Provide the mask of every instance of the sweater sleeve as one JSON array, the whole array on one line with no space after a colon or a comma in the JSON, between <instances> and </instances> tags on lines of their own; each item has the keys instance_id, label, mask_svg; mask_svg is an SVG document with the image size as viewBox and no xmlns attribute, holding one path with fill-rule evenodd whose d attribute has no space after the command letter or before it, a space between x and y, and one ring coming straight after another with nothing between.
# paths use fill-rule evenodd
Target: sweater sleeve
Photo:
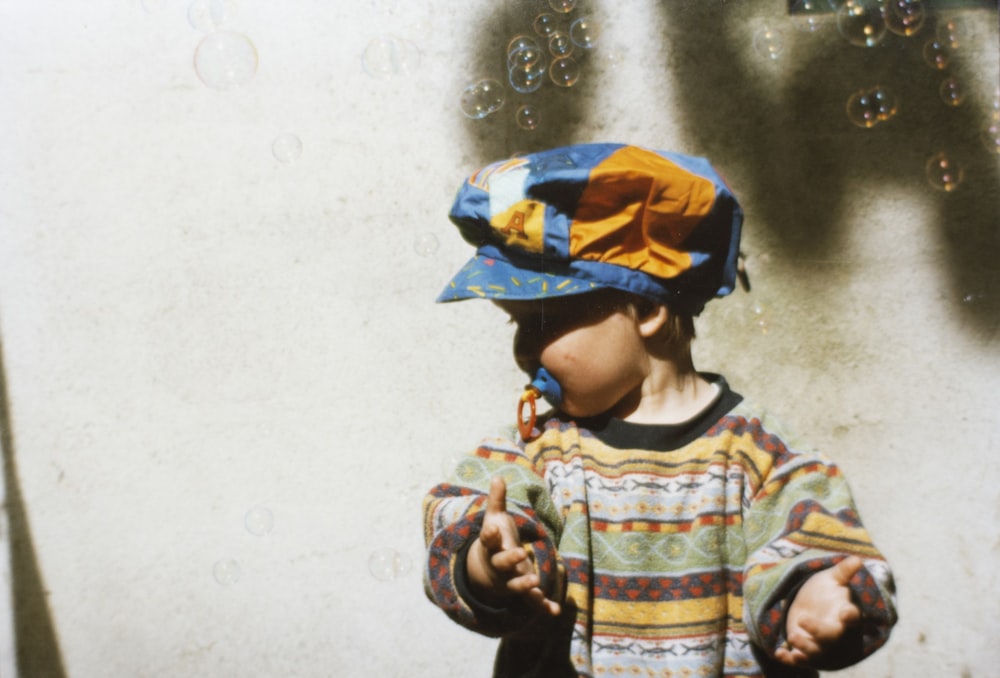
<instances>
[{"instance_id":1,"label":"sweater sleeve","mask_svg":"<svg viewBox=\"0 0 1000 678\"><path fill-rule=\"evenodd\" d=\"M831 670L853 665L885 644L897 617L893 577L886 560L873 544L869 534L862 524L846 481L838 467L820 454L794 452L778 437L764 431L757 421L749 425L758 449L748 456L747 466L756 480L748 480L745 486L743 525L747 551L743 590L746 622L753 642L771 656L785 640L785 614L796 592L810 576L852 555L860 556L865 566L849 582L852 599L861 611L862 621L856 632L847 634L840 645L830 652L831 660L816 669Z\"/></svg>"},{"instance_id":2,"label":"sweater sleeve","mask_svg":"<svg viewBox=\"0 0 1000 678\"><path fill-rule=\"evenodd\" d=\"M427 559L424 575L424 586L427 596L456 622L476 632L495 637L519 630L530 617L530 612L515 605L509 608L493 608L472 599L468 592L465 568L466 549L477 537L481 528L491 478L497 475L503 477L507 486L507 509L517 524L522 543L534 557L543 590L549 593L557 589L558 557L556 548L561 530L561 517L550 496L540 469L527 457L522 447L506 441L492 440L485 442L473 453L461 461L448 481L433 488L423 501L423 516Z\"/></svg>"}]
</instances>

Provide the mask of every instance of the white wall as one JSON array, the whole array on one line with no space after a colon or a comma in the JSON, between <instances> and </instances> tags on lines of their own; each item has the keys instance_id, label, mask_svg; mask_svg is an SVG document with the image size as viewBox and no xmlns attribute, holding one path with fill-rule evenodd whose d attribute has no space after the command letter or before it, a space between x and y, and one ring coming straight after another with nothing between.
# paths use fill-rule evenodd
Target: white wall
<instances>
[{"instance_id":1,"label":"white wall","mask_svg":"<svg viewBox=\"0 0 1000 678\"><path fill-rule=\"evenodd\" d=\"M715 304L700 321L699 366L725 372L737 389L769 404L805 438L843 463L866 521L897 570L902 619L888 647L844 676L988 676L999 666L997 588L1000 426L997 156L978 141L997 86L997 11L954 11L963 39L947 72L932 72L919 55L940 17L911 39L892 35L871 51L845 44L830 22L814 35L790 26L781 0L595 3L606 31L577 88L511 99L498 114L476 123L460 115L459 92L476 77L502 75L502 44L530 26L534 3L240 1L222 26L253 41L260 63L251 82L225 92L204 85L193 68L195 49L206 33L189 24L187 0L106 0L101 3L0 1L0 325L8 423L4 444L12 610L22 676L488 676L493 644L456 627L422 597L420 498L454 456L510 421L522 378L509 361L509 329L487 304L433 305L434 296L470 252L444 217L465 174L503 154L567 141L622 140L711 156L745 202L752 291ZM868 131L850 125L843 111L849 93L881 80L903 93L897 118ZM420 50L411 72L383 79L366 74L361 55L383 33L404 37ZM967 176L955 193L936 192L923 177L925 158L942 147L961 153ZM752 38L765 24L782 28L785 49L773 63L754 50ZM368 559L382 548L399 552L404 571L388 582L372 576ZM940 102L936 85L950 73L964 81L970 96L957 110ZM512 123L516 104L535 101L544 112L540 128L528 134ZM272 153L272 141L286 133L301 139L302 157L284 164ZM0 674L16 663L8 623Z\"/></svg>"}]
</instances>

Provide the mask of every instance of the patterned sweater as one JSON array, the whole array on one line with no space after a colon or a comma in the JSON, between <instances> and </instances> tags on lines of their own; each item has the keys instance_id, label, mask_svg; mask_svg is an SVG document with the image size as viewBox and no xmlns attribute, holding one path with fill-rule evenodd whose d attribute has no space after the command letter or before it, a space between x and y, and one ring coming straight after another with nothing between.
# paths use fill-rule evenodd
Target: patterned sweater
<instances>
[{"instance_id":1,"label":"patterned sweater","mask_svg":"<svg viewBox=\"0 0 1000 678\"><path fill-rule=\"evenodd\" d=\"M784 612L806 578L854 553L866 564L849 585L864 618L856 632L844 638L827 670L853 664L883 645L895 621L894 588L889 568L862 525L841 471L822 455L795 450L716 375L704 375L721 385L720 397L694 420L678 426L637 425L614 419L570 421L553 415L529 444L490 440L460 463L450 481L434 488L424 501L425 536L429 551L424 584L429 597L458 623L483 634L501 637L494 676L814 676L814 670L793 670L777 663L772 653L784 640ZM531 551L546 591L566 594L561 618L539 620L518 607L494 609L471 596L465 574L465 551L479 532L491 477L498 474L506 479L508 511L515 517L524 544Z\"/></svg>"}]
</instances>

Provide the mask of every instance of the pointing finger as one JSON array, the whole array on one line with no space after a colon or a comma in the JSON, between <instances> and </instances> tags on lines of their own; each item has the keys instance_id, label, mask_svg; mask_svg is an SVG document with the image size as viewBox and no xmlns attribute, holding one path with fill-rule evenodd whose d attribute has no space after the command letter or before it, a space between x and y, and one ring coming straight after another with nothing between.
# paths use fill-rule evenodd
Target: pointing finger
<instances>
[{"instance_id":1,"label":"pointing finger","mask_svg":"<svg viewBox=\"0 0 1000 678\"><path fill-rule=\"evenodd\" d=\"M506 485L504 479L499 476L494 476L491 480L489 495L488 495L486 507L487 512L500 513L506 513Z\"/></svg>"}]
</instances>

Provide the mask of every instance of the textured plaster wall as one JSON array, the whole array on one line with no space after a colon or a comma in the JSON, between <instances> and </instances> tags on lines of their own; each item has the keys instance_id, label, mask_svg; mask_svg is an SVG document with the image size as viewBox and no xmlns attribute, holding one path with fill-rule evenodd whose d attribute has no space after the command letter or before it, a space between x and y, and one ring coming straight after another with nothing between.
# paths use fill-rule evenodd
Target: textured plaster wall
<instances>
[{"instance_id":1,"label":"textured plaster wall","mask_svg":"<svg viewBox=\"0 0 1000 678\"><path fill-rule=\"evenodd\" d=\"M912 39L892 34L871 50L848 45L828 19L814 34L793 27L778 0L592 2L605 31L574 89L509 97L503 110L477 123L460 115L459 92L479 76L503 77L503 46L538 13L535 2L239 2L222 26L252 39L260 61L251 83L223 92L204 85L192 66L203 33L189 24L187 0L0 2L0 11L0 321L5 509L0 674L25 676L488 676L493 644L456 627L422 598L419 573L422 545L419 500L456 456L510 421L522 379L509 360L510 329L487 303L434 307L431 300L469 253L444 217L461 178L479 165L514 152L570 141L622 140L710 156L747 207L745 246L752 288L713 305L699 321L698 365L725 373L738 390L769 405L807 441L838 459L847 471L867 525L897 570L902 619L889 646L846 676L992 676L997 670L1000 473L998 223L998 158L978 138L991 113L998 78L996 9L934 15ZM409 73L379 79L365 73L361 57L372 38L391 32L420 49ZM844 104L852 92L877 84L894 87L900 102L896 118L866 131L847 121ZM945 72L928 68L921 50L945 18L958 21L962 40ZM935 191L923 176L925 159L943 149L962 159L966 178L953 193ZM771 62L754 49L753 37L768 25L784 31L783 52ZM371 555L386 548L399 554L398 576L383 582L370 571ZM950 74L967 87L967 100L956 109L943 104L937 87ZM541 125L530 133L517 128L512 113L525 101L542 110ZM301 157L278 162L271 143L285 133L302 140Z\"/></svg>"}]
</instances>

